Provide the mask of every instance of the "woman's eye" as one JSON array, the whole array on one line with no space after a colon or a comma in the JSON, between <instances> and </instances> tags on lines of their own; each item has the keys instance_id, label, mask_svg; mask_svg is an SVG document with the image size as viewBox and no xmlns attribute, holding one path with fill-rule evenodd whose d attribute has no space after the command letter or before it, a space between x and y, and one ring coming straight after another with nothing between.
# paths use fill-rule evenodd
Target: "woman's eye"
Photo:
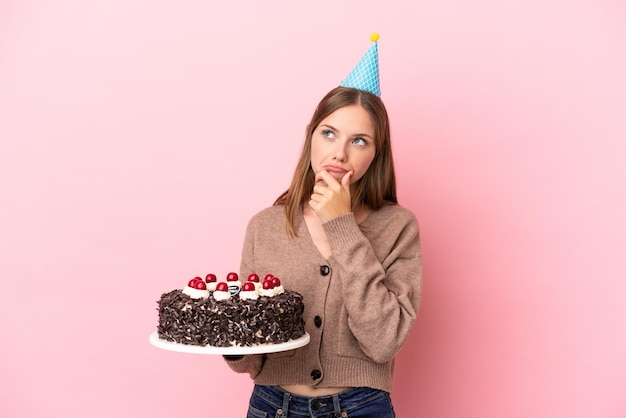
<instances>
[{"instance_id":1,"label":"woman's eye","mask_svg":"<svg viewBox=\"0 0 626 418\"><path fill-rule=\"evenodd\" d=\"M322 134L325 138L332 138L334 135L332 131L330 130L324 130L323 129Z\"/></svg>"},{"instance_id":2,"label":"woman's eye","mask_svg":"<svg viewBox=\"0 0 626 418\"><path fill-rule=\"evenodd\" d=\"M360 137L358 137L354 139L353 142L354 144L362 146L367 145L367 141L364 139Z\"/></svg>"}]
</instances>

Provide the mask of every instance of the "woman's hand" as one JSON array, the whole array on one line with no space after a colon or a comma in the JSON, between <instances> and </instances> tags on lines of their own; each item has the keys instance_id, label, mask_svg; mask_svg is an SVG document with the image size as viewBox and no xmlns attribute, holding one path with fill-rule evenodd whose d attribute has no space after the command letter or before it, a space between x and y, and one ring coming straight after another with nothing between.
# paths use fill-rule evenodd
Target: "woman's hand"
<instances>
[{"instance_id":1,"label":"woman's hand","mask_svg":"<svg viewBox=\"0 0 626 418\"><path fill-rule=\"evenodd\" d=\"M309 205L318 216L322 223L327 222L337 217L347 214L351 212L350 180L353 174L353 170L348 172L341 178L341 183L336 180L329 172L324 170L319 172L315 177L315 184Z\"/></svg>"}]
</instances>

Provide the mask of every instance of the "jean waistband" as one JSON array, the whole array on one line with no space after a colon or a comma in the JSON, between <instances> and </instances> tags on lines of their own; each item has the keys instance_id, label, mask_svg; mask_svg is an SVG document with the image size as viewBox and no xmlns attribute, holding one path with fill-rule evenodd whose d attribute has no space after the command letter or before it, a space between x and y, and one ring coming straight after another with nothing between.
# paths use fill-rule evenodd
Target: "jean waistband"
<instances>
[{"instance_id":1,"label":"jean waistband","mask_svg":"<svg viewBox=\"0 0 626 418\"><path fill-rule=\"evenodd\" d=\"M363 403L370 401L386 394L386 392L369 388L354 388L336 394L317 397L309 397L293 394L277 386L267 386L255 385L253 393L262 398L267 402L284 411L286 416L288 410L291 417L295 414L295 416L323 416L334 412L337 417L346 416L346 410L349 410Z\"/></svg>"}]
</instances>

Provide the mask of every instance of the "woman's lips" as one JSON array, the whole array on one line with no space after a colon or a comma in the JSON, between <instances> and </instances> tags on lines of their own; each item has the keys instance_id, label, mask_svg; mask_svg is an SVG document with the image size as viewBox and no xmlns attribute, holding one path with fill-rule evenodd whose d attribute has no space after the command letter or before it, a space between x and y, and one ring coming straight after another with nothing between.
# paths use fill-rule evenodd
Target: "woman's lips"
<instances>
[{"instance_id":1,"label":"woman's lips","mask_svg":"<svg viewBox=\"0 0 626 418\"><path fill-rule=\"evenodd\" d=\"M340 174L345 173L349 170L343 169L343 168L331 165L327 165L322 167L327 171L331 173L336 173Z\"/></svg>"}]
</instances>

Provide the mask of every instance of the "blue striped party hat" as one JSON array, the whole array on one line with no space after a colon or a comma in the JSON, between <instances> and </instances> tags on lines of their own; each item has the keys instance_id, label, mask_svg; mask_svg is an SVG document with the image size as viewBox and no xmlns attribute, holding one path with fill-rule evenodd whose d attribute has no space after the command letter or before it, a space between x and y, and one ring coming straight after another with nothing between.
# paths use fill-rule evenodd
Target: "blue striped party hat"
<instances>
[{"instance_id":1,"label":"blue striped party hat","mask_svg":"<svg viewBox=\"0 0 626 418\"><path fill-rule=\"evenodd\" d=\"M379 37L378 33L373 33L370 38L373 43L365 54L348 75L339 85L343 87L347 87L367 91L379 97L381 96L380 90L379 79L378 51L377 44Z\"/></svg>"}]
</instances>

